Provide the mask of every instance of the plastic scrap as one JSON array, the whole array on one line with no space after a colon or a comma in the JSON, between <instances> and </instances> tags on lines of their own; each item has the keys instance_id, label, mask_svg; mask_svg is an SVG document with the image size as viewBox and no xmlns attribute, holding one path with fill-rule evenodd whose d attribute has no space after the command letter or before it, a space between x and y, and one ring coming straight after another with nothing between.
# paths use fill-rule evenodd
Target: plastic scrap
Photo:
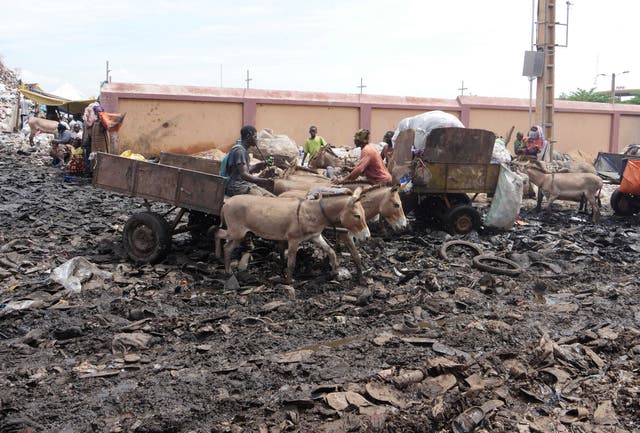
<instances>
[{"instance_id":1,"label":"plastic scrap","mask_svg":"<svg viewBox=\"0 0 640 433\"><path fill-rule=\"evenodd\" d=\"M54 281L62 285L67 289L76 293L80 293L82 288L82 284L94 277L108 280L112 279L112 273L101 270L95 265L83 257L74 257L52 271L50 278Z\"/></svg>"}]
</instances>

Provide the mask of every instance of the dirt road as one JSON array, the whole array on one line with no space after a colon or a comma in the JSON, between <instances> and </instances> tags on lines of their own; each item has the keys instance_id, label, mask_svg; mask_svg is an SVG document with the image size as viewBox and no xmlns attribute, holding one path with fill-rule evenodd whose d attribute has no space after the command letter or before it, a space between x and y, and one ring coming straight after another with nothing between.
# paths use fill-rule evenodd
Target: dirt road
<instances>
[{"instance_id":1,"label":"dirt road","mask_svg":"<svg viewBox=\"0 0 640 433\"><path fill-rule=\"evenodd\" d=\"M132 213L143 210L141 201L95 189L87 181L65 182L63 172L47 165L42 152L16 152L25 145L19 135L0 135L0 389L0 432L336 432L353 431L412 432L467 431L504 432L640 432L640 315L639 298L640 219L616 219L607 206L602 222L594 224L572 204L546 215L523 212L522 223L509 232L484 232L467 237L486 252L513 259L525 268L519 276L507 276L475 270L464 247L450 248L448 261L438 255L447 234L412 221L412 229L400 235L374 238L361 248L369 271L367 282L329 280L328 266L309 245L299 251L296 283L289 287L278 282L284 267L270 244L257 241L249 270L229 279L206 244L194 245L186 234L176 238L169 258L156 266L136 266L126 260L120 239L123 225ZM108 274L95 271L76 294L50 279L51 270L79 256ZM344 252L340 264L355 270Z\"/></svg>"}]
</instances>

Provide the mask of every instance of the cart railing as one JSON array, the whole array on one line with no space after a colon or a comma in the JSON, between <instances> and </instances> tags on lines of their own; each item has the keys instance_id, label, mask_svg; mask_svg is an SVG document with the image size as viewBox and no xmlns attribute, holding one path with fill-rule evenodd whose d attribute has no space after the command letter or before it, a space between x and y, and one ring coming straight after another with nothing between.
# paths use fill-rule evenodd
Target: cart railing
<instances>
[{"instance_id":1,"label":"cart railing","mask_svg":"<svg viewBox=\"0 0 640 433\"><path fill-rule=\"evenodd\" d=\"M172 166L131 159L103 153L97 153L96 165L93 176L93 186L120 193L129 196L164 202L177 207L195 210L219 216L224 199L225 183L225 178L216 175Z\"/></svg>"}]
</instances>

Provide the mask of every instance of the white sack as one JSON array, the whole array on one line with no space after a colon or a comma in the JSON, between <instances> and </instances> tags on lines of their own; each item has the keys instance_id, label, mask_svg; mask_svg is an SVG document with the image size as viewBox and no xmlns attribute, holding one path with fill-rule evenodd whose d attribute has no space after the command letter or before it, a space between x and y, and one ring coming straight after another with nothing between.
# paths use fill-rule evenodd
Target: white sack
<instances>
[{"instance_id":1,"label":"white sack","mask_svg":"<svg viewBox=\"0 0 640 433\"><path fill-rule=\"evenodd\" d=\"M521 177L512 171L505 165L501 163L501 167L496 191L490 208L485 221L485 226L507 230L511 229L520 210L522 202L523 186L523 181Z\"/></svg>"}]
</instances>

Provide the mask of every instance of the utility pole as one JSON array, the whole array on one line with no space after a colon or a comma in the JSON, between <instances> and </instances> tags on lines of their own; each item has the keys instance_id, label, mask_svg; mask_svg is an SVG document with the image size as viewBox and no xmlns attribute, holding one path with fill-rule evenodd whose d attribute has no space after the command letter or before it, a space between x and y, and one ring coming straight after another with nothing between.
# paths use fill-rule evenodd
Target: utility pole
<instances>
[{"instance_id":1,"label":"utility pole","mask_svg":"<svg viewBox=\"0 0 640 433\"><path fill-rule=\"evenodd\" d=\"M106 76L105 81L107 82L111 82L111 77L110 75L111 69L109 69L109 62L107 59L106 64Z\"/></svg>"},{"instance_id":2,"label":"utility pole","mask_svg":"<svg viewBox=\"0 0 640 433\"><path fill-rule=\"evenodd\" d=\"M250 81L252 81L252 80L249 75L249 70L247 70L246 73L246 80L245 78L246 84L246 88L249 89L250 87Z\"/></svg>"},{"instance_id":3,"label":"utility pole","mask_svg":"<svg viewBox=\"0 0 640 433\"><path fill-rule=\"evenodd\" d=\"M363 79L361 76L360 85L355 87L361 88L360 89L360 95L364 94L363 93L363 88L368 86L363 84Z\"/></svg>"},{"instance_id":4,"label":"utility pole","mask_svg":"<svg viewBox=\"0 0 640 433\"><path fill-rule=\"evenodd\" d=\"M457 89L461 91L460 96L464 96L464 90L468 90L468 88L464 87L464 81L462 80L461 84L461 88Z\"/></svg>"},{"instance_id":5,"label":"utility pole","mask_svg":"<svg viewBox=\"0 0 640 433\"><path fill-rule=\"evenodd\" d=\"M555 72L555 0L538 0L538 8L537 49L542 51L544 55L544 64L542 76L537 78L536 109L536 121L543 129L546 138L550 144L553 143L554 125L554 94ZM549 150L553 150L552 144Z\"/></svg>"}]
</instances>

